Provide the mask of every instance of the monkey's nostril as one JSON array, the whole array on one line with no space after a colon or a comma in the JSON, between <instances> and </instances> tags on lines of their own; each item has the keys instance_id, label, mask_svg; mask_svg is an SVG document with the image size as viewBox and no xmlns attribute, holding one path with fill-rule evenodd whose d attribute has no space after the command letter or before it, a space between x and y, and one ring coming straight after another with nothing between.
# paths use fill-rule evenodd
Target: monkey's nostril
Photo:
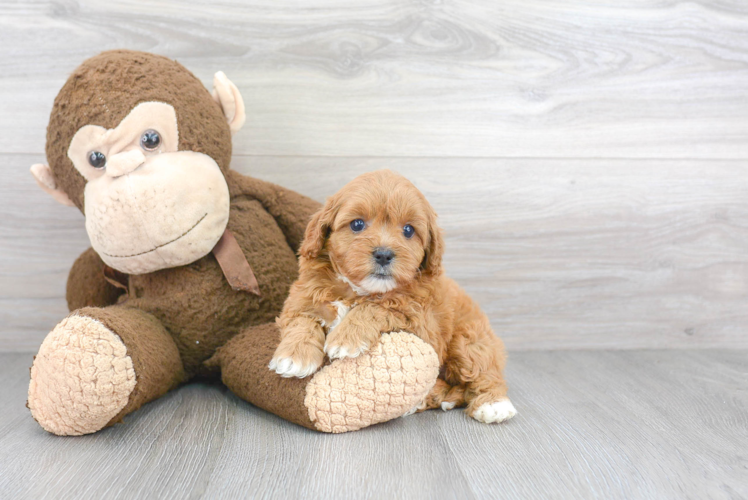
<instances>
[{"instance_id":1,"label":"monkey's nostril","mask_svg":"<svg viewBox=\"0 0 748 500\"><path fill-rule=\"evenodd\" d=\"M376 263L381 266L388 266L396 255L391 249L388 248L376 247L372 253L373 256Z\"/></svg>"}]
</instances>

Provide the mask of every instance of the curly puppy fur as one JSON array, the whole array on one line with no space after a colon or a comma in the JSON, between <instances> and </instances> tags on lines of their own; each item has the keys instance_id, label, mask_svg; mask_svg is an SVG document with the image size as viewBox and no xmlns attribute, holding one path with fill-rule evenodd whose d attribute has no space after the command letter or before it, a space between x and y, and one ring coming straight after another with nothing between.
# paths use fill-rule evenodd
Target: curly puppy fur
<instances>
[{"instance_id":1,"label":"curly puppy fur","mask_svg":"<svg viewBox=\"0 0 748 500\"><path fill-rule=\"evenodd\" d=\"M357 356L374 346L382 333L400 330L412 332L431 345L437 352L442 369L439 380L419 410L467 406L467 413L478 420L494 422L511 418L516 411L506 397L507 389L502 373L505 362L503 342L492 331L488 319L475 302L452 280L444 275L442 267L444 244L436 213L420 191L405 178L386 169L358 177L329 199L308 225L300 252L300 277L292 287L278 322L281 329L281 341L269 366L283 376L306 377L323 365L325 353L331 359ZM385 251L390 259L377 258L376 251ZM414 229L413 235L403 229L407 224Z\"/></svg>"}]
</instances>

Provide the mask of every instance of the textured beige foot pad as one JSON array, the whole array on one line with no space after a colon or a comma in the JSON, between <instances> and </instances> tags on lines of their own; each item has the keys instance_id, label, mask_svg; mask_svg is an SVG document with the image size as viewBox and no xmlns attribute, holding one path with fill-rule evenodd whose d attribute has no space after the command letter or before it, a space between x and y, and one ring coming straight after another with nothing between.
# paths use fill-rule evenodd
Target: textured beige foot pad
<instances>
[{"instance_id":1,"label":"textured beige foot pad","mask_svg":"<svg viewBox=\"0 0 748 500\"><path fill-rule=\"evenodd\" d=\"M439 372L439 364L437 355L433 348L413 334L402 332L381 335L381 341L370 351L355 358L345 358L322 368L308 384L305 402L311 420L319 431L337 433L351 431L402 416L424 400L435 383Z\"/></svg>"},{"instance_id":2,"label":"textured beige foot pad","mask_svg":"<svg viewBox=\"0 0 748 500\"><path fill-rule=\"evenodd\" d=\"M34 418L46 431L59 435L81 435L95 432L103 428L125 407L136 383L136 378L132 360L127 354L126 347L119 337L100 322L91 318L73 315L62 321L44 340L32 366L28 397L28 405Z\"/></svg>"}]
</instances>

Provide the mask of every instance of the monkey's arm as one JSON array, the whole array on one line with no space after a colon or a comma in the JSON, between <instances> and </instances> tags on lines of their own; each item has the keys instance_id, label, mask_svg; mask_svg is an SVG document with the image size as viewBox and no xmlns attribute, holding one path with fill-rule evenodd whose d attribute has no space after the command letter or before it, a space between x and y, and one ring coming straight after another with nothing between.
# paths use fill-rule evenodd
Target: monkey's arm
<instances>
[{"instance_id":1,"label":"monkey's arm","mask_svg":"<svg viewBox=\"0 0 748 500\"><path fill-rule=\"evenodd\" d=\"M321 204L307 197L289 189L261 180L239 174L230 170L227 176L231 196L242 195L250 196L258 200L263 206L274 218L284 234L289 245L296 252L302 241L306 227L313 214L320 208Z\"/></svg>"},{"instance_id":2,"label":"monkey's arm","mask_svg":"<svg viewBox=\"0 0 748 500\"><path fill-rule=\"evenodd\" d=\"M80 255L71 268L67 282L66 296L69 310L72 311L84 307L103 307L115 304L120 295L124 294L124 289L117 288L107 281L104 274L104 263L93 249L89 248Z\"/></svg>"}]
</instances>

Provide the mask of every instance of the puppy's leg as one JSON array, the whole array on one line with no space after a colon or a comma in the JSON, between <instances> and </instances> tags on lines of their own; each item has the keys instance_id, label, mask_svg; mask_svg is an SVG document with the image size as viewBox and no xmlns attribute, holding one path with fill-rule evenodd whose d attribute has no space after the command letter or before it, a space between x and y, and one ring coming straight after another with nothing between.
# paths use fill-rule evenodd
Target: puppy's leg
<instances>
[{"instance_id":1,"label":"puppy's leg","mask_svg":"<svg viewBox=\"0 0 748 500\"><path fill-rule=\"evenodd\" d=\"M439 409L447 411L457 407L463 407L466 403L464 395L464 386L453 386L441 379L437 379L436 383L427 397L424 406L417 411L422 411L430 409Z\"/></svg>"},{"instance_id":2,"label":"puppy's leg","mask_svg":"<svg viewBox=\"0 0 748 500\"><path fill-rule=\"evenodd\" d=\"M480 376L474 381L467 384L466 399L469 402L466 410L469 416L483 423L499 423L510 419L516 415L517 411L509 399L506 395L506 387L502 375L490 374L485 374Z\"/></svg>"},{"instance_id":3,"label":"puppy's leg","mask_svg":"<svg viewBox=\"0 0 748 500\"><path fill-rule=\"evenodd\" d=\"M375 345L379 340L382 332L397 331L405 326L395 316L385 309L375 304L366 303L352 308L332 331L328 333L324 349L330 359L350 357L354 358L367 351Z\"/></svg>"},{"instance_id":4,"label":"puppy's leg","mask_svg":"<svg viewBox=\"0 0 748 500\"><path fill-rule=\"evenodd\" d=\"M457 379L465 388L464 396L468 415L481 422L488 423L501 422L509 419L516 415L516 410L507 396L507 389L503 374L505 355L503 343L491 330L487 319L481 312L479 317L474 317L472 321L465 322L458 328L450 344L446 369L447 380Z\"/></svg>"},{"instance_id":5,"label":"puppy's leg","mask_svg":"<svg viewBox=\"0 0 748 500\"><path fill-rule=\"evenodd\" d=\"M325 337L324 331L320 323L316 319L301 316L293 319L282 329L281 340L268 367L284 377L295 377L304 378L316 372L322 364L324 359L323 349Z\"/></svg>"}]
</instances>

